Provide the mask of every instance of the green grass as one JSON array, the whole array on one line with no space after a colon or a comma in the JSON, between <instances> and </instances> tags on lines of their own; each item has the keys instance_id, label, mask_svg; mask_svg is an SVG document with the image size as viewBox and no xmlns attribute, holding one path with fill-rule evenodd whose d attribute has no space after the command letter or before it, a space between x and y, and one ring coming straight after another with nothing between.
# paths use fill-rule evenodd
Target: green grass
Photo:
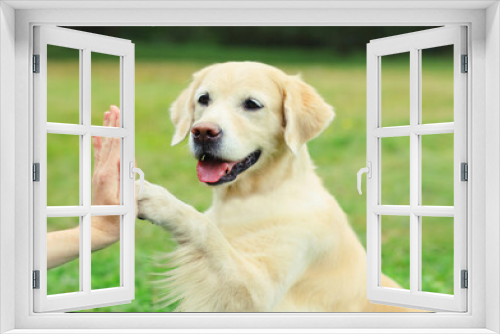
<instances>
[{"instance_id":1,"label":"green grass","mask_svg":"<svg viewBox=\"0 0 500 334\"><path fill-rule=\"evenodd\" d=\"M326 55L309 52L309 63L305 54L290 51L234 50L213 51L205 58L194 54L201 49L179 48L178 54L187 56L180 60L170 54L143 62L138 55L136 63L136 160L148 180L166 187L180 199L203 211L211 204L211 191L197 181L194 162L185 143L171 148L169 143L174 130L169 120L168 108L181 91L189 83L192 73L213 62L234 59L250 59L266 61L291 74L301 73L304 79L316 88L326 101L335 107L337 116L331 126L318 138L308 144L311 155L317 166L317 172L348 215L350 222L364 245L366 237L366 197L356 192L356 172L366 164L366 73L363 58L328 60ZM136 221L136 270L135 299L129 304L89 310L93 312L155 312L154 303L160 292L151 282L155 278L151 275L162 270L155 267L153 258L155 254L171 251L175 246L168 233L143 221ZM426 246L422 261L425 265L423 272L423 287L429 291L452 293L453 250L452 225L447 218L425 219L422 241ZM48 175L50 182L48 197L53 205L68 205L78 200L78 172L72 159L78 156L78 140L55 140L48 148ZM449 181L453 153L449 138L442 138L436 141L424 140L423 160L424 180L424 202L436 205L449 205L453 203L452 185ZM408 169L408 141L398 138L384 144L383 162L385 170L382 197L385 204L394 204L409 198ZM74 69L77 64L69 59L49 64L49 119L67 119L75 116L74 101L68 99L79 88ZM383 271L408 289L409 278L409 230L407 224L401 224L395 219L389 223L393 228L383 230ZM114 62L96 59L93 65L92 115L94 125L102 121L102 112L111 104L118 104L116 67ZM117 245L92 254L92 282L102 279L101 287L116 285L119 280L117 262L119 247ZM449 108L441 108L445 101L452 101L453 90L425 89L426 123L449 119ZM384 76L391 84L386 87L390 96L402 97L406 93L405 78L400 72L408 70L403 61L397 61L384 67ZM449 86L453 76L445 62L438 58L424 66L425 79L435 87ZM49 281L72 285L77 280L78 266L73 262L48 272ZM409 112L409 107L395 102L382 113L392 125L403 122ZM137 48L138 54L152 52Z\"/></svg>"}]
</instances>

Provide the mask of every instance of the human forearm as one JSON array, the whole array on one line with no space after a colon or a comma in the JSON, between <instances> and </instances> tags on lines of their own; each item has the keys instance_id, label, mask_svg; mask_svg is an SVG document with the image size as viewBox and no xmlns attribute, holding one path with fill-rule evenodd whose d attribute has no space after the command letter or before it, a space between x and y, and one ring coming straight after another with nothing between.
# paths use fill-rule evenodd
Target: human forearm
<instances>
[{"instance_id":1,"label":"human forearm","mask_svg":"<svg viewBox=\"0 0 500 334\"><path fill-rule=\"evenodd\" d=\"M79 257L80 245L80 229L79 227L71 229L51 232L47 234L47 269L55 268ZM103 217L93 216L91 220L91 252L99 250L119 241L120 235L119 226L120 222L118 216L109 216Z\"/></svg>"},{"instance_id":2,"label":"human forearm","mask_svg":"<svg viewBox=\"0 0 500 334\"><path fill-rule=\"evenodd\" d=\"M50 269L59 266L76 258L79 256L79 227L71 229L51 232L47 234L47 269Z\"/></svg>"}]
</instances>

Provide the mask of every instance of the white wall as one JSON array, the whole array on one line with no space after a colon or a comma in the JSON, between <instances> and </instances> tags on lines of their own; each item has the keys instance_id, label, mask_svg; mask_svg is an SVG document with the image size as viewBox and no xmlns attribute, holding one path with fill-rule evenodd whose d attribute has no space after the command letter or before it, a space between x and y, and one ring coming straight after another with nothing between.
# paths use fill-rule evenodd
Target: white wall
<instances>
[{"instance_id":1,"label":"white wall","mask_svg":"<svg viewBox=\"0 0 500 334\"><path fill-rule=\"evenodd\" d=\"M14 200L15 196L14 177L15 159L14 142L15 115L14 108L15 86L10 78L14 78L15 62L15 11L9 6L4 3L0 3L0 42L2 46L0 50L0 253L8 253L13 254L14 243L15 211ZM14 302L15 298L14 291L15 284L14 277L14 256L2 256L0 263L0 285L2 293L0 300L0 333L14 328Z\"/></svg>"},{"instance_id":2,"label":"white wall","mask_svg":"<svg viewBox=\"0 0 500 334\"><path fill-rule=\"evenodd\" d=\"M499 131L500 119L500 94L499 90L500 84L500 65L498 61L500 54L500 7L498 2L487 9L486 22L486 65L487 71L495 74L486 76L486 117L487 121L486 132L490 142L486 142L486 175L487 179L486 188L486 216L491 220L486 229L486 254L497 254L490 263L486 263L486 315L486 327L495 332L500 332L500 323L499 319L500 309L500 287L498 283L500 276L500 266L499 262L500 248L497 241L500 234L500 177L498 169L500 165L500 152L497 148L500 144L500 135Z\"/></svg>"}]
</instances>

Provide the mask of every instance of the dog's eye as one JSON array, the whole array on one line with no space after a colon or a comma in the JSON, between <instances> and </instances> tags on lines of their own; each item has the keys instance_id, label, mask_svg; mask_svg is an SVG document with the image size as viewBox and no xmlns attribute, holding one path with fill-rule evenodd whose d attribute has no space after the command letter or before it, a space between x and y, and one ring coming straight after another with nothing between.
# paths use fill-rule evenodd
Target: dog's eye
<instances>
[{"instance_id":1,"label":"dog's eye","mask_svg":"<svg viewBox=\"0 0 500 334\"><path fill-rule=\"evenodd\" d=\"M247 110L257 110L263 108L263 106L259 101L252 99L246 99L243 103L243 107Z\"/></svg>"},{"instance_id":2,"label":"dog's eye","mask_svg":"<svg viewBox=\"0 0 500 334\"><path fill-rule=\"evenodd\" d=\"M208 106L210 98L208 93L207 93L200 95L198 99L198 103L205 106Z\"/></svg>"}]
</instances>

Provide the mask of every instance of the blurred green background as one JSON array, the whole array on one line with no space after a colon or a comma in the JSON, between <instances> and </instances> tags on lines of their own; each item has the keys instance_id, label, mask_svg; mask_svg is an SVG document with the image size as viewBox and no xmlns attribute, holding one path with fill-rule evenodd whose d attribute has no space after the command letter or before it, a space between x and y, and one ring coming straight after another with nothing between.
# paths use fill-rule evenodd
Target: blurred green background
<instances>
[{"instance_id":1,"label":"blurred green background","mask_svg":"<svg viewBox=\"0 0 500 334\"><path fill-rule=\"evenodd\" d=\"M423 27L80 27L76 29L133 40L136 50L135 80L136 120L136 161L150 182L162 185L179 198L202 211L211 205L211 190L198 182L195 171L196 161L190 156L186 141L175 147L169 146L174 127L170 123L168 109L180 92L189 84L192 73L215 62L252 60L271 64L290 74L301 73L304 80L313 86L336 111L335 121L322 135L308 144L312 158L325 185L340 203L362 243L366 243L366 197L356 192L356 172L366 165L366 44L369 40L419 30ZM162 287L154 284L155 274L166 270L157 266L156 256L172 250L175 246L168 233L147 222L136 220L135 299L129 304L93 309L86 312L167 312L173 309L155 307L155 303L165 291ZM424 217L422 221L422 290L453 294L453 219ZM453 122L453 75L451 46L422 51L422 123ZM48 122L78 123L79 70L78 51L48 46ZM453 134L422 136L422 203L426 205L453 205ZM78 166L78 136L48 135L48 205L78 205ZM382 57L382 126L393 126L409 124L409 54ZM382 204L409 204L409 137L382 138ZM383 216L382 221L382 270L405 288L409 288L409 217ZM92 54L92 125L102 125L103 114L111 104L119 105L119 59L113 56ZM119 243L92 254L92 288L119 287ZM78 260L48 271L49 294L78 291ZM47 221L49 231L78 226L78 218L54 218Z\"/></svg>"}]
</instances>

